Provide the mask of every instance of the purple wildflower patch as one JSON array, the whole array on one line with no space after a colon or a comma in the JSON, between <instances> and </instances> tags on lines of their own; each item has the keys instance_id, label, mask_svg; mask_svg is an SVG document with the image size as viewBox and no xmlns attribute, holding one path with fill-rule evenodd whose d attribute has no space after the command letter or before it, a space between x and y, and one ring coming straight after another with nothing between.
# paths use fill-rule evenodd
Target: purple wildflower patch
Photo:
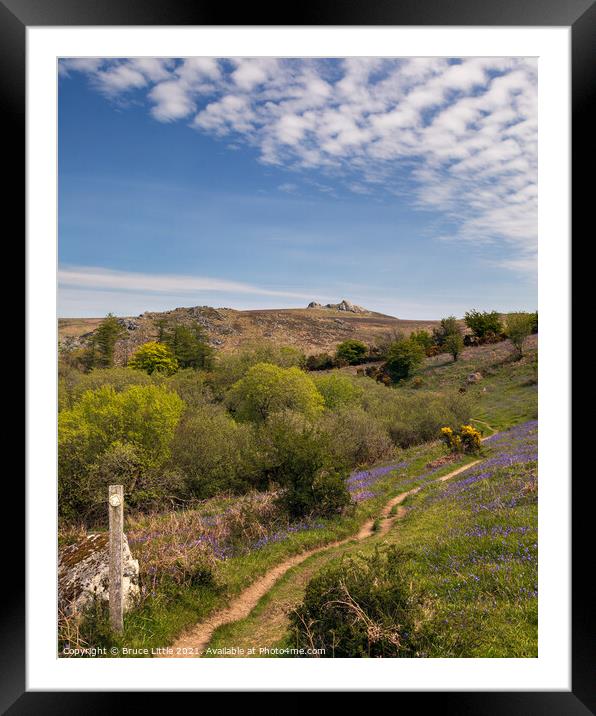
<instances>
[{"instance_id":1,"label":"purple wildflower patch","mask_svg":"<svg viewBox=\"0 0 596 716\"><path fill-rule=\"evenodd\" d=\"M437 588L443 593L447 606L454 600L478 600L482 606L490 601L507 599L513 602L529 602L538 596L537 575L538 552L536 514L537 488L537 449L538 433L536 421L530 421L497 435L486 441L491 450L488 458L464 471L454 479L422 495L415 508L420 513L436 507L438 515L449 515L453 508L462 519L449 518L450 524L444 538L438 538L435 543L420 550L417 557L435 577ZM446 512L441 509L445 504Z\"/></svg>"},{"instance_id":2,"label":"purple wildflower patch","mask_svg":"<svg viewBox=\"0 0 596 716\"><path fill-rule=\"evenodd\" d=\"M360 502L375 497L377 493L371 488L384 476L396 470L405 469L410 463L406 461L402 461L397 463L392 464L359 471L353 473L348 477L347 482L348 489L354 502Z\"/></svg>"}]
</instances>

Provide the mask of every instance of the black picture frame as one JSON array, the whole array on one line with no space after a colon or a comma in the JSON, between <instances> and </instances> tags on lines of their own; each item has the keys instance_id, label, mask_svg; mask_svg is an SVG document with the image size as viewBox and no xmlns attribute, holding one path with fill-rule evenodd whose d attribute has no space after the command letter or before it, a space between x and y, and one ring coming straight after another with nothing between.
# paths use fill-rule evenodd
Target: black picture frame
<instances>
[{"instance_id":1,"label":"black picture frame","mask_svg":"<svg viewBox=\"0 0 596 716\"><path fill-rule=\"evenodd\" d=\"M575 227L590 226L588 214L594 201L591 177L592 112L596 82L593 57L596 44L596 7L593 0L423 0L344 0L304 2L285 15L283 7L247 4L233 8L192 0L100 0L0 0L0 95L6 127L4 149L5 198L3 212L12 216L12 226L23 226L25 213L24 188L26 31L27 26L194 25L292 25L529 26L570 26L572 41L572 133L573 223ZM582 716L596 711L596 682L594 670L594 642L593 593L589 590L590 560L581 547L592 543L592 474L580 475L573 496L572 690L568 692L422 692L398 694L400 709L415 704L417 709L439 707L442 713L498 715L505 714ZM26 690L25 657L25 544L19 550L16 538L3 551L3 573L12 576L4 591L4 605L0 615L0 708L11 715L24 714L103 713L128 708L129 698L138 706L139 694L74 692L34 692ZM5 482L6 498L16 505L24 500L24 491L17 481ZM151 694L153 707L166 706L164 693Z\"/></svg>"}]
</instances>

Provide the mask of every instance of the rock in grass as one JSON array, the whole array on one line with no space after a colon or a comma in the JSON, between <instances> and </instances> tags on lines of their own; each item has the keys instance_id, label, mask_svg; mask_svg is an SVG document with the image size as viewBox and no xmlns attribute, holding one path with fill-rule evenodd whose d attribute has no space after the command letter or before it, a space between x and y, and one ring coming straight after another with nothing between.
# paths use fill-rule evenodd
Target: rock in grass
<instances>
[{"instance_id":1,"label":"rock in grass","mask_svg":"<svg viewBox=\"0 0 596 716\"><path fill-rule=\"evenodd\" d=\"M109 601L109 533L89 534L85 539L66 547L60 551L58 571L58 599L60 612L66 616L73 616L82 612L96 598L103 601ZM139 594L139 563L132 556L126 535L123 535L123 602L125 611L130 610Z\"/></svg>"}]
</instances>

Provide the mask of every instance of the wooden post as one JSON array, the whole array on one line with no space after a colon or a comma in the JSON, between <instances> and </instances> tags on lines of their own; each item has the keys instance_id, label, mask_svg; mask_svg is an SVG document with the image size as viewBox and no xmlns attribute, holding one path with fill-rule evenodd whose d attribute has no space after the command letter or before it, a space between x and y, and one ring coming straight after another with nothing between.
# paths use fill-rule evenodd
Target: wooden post
<instances>
[{"instance_id":1,"label":"wooden post","mask_svg":"<svg viewBox=\"0 0 596 716\"><path fill-rule=\"evenodd\" d=\"M123 548L123 485L109 485L109 492L109 599L110 625L113 631L119 633L123 632L123 593L122 589L123 575L123 566L122 562Z\"/></svg>"}]
</instances>

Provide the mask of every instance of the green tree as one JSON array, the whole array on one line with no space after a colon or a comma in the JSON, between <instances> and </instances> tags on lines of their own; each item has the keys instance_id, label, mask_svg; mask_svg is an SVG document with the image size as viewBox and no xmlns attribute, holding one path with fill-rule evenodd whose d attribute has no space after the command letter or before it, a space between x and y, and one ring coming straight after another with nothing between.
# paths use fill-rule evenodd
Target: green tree
<instances>
[{"instance_id":1,"label":"green tree","mask_svg":"<svg viewBox=\"0 0 596 716\"><path fill-rule=\"evenodd\" d=\"M461 329L458 321L455 316L449 316L441 319L439 327L433 329L433 340L436 345L444 349L447 338L449 335L461 333Z\"/></svg>"},{"instance_id":2,"label":"green tree","mask_svg":"<svg viewBox=\"0 0 596 716\"><path fill-rule=\"evenodd\" d=\"M208 369L212 368L213 350L207 340L205 330L196 322L189 326L180 323L168 328L159 323L160 341L164 343L170 347L180 368Z\"/></svg>"},{"instance_id":3,"label":"green tree","mask_svg":"<svg viewBox=\"0 0 596 716\"><path fill-rule=\"evenodd\" d=\"M318 390L323 397L325 403L325 407L332 410L336 410L344 406L357 404L363 393L362 389L352 380L347 376L338 374L337 372L332 372L328 374L315 376L313 379Z\"/></svg>"},{"instance_id":4,"label":"green tree","mask_svg":"<svg viewBox=\"0 0 596 716\"><path fill-rule=\"evenodd\" d=\"M118 392L134 385L145 385L152 384L155 379L141 371L134 371L124 367L114 367L112 368L96 368L87 373L81 373L77 371L68 374L68 378L59 382L59 393L62 407L71 407L87 390L94 390L105 385L110 385Z\"/></svg>"},{"instance_id":5,"label":"green tree","mask_svg":"<svg viewBox=\"0 0 596 716\"><path fill-rule=\"evenodd\" d=\"M523 347L525 340L532 332L532 328L535 320L533 314L520 312L516 313L511 313L506 316L506 331L507 335L514 347L517 359L521 359L523 352Z\"/></svg>"},{"instance_id":6,"label":"green tree","mask_svg":"<svg viewBox=\"0 0 596 716\"><path fill-rule=\"evenodd\" d=\"M306 360L304 355L299 349L289 346L280 346L268 341L258 341L244 346L241 350L230 353L219 353L216 358L214 367L209 376L209 381L216 397L222 398L227 390L245 375L251 367L260 363L268 363L284 368L295 367L300 368L305 367Z\"/></svg>"},{"instance_id":7,"label":"green tree","mask_svg":"<svg viewBox=\"0 0 596 716\"><path fill-rule=\"evenodd\" d=\"M154 321L155 325L158 330L158 342L163 343L170 326L170 321L165 318L159 318Z\"/></svg>"},{"instance_id":8,"label":"green tree","mask_svg":"<svg viewBox=\"0 0 596 716\"><path fill-rule=\"evenodd\" d=\"M451 354L454 362L457 360L463 349L464 345L463 338L461 332L458 330L457 332L451 333L447 335L445 340L444 347L447 352Z\"/></svg>"},{"instance_id":9,"label":"green tree","mask_svg":"<svg viewBox=\"0 0 596 716\"><path fill-rule=\"evenodd\" d=\"M98 512L105 521L105 498L110 484L123 484L128 505L138 508L163 508L163 502L171 497L184 496L184 482L180 472L162 469L146 468L134 445L116 441L99 456L89 469L89 485L91 489L90 498L96 509L90 512Z\"/></svg>"},{"instance_id":10,"label":"green tree","mask_svg":"<svg viewBox=\"0 0 596 716\"><path fill-rule=\"evenodd\" d=\"M421 329L421 330L412 332L409 337L409 339L421 345L425 352L429 350L434 344L433 337L428 331Z\"/></svg>"},{"instance_id":11,"label":"green tree","mask_svg":"<svg viewBox=\"0 0 596 716\"><path fill-rule=\"evenodd\" d=\"M347 470L345 465L339 464L333 454L331 437L320 431L302 415L288 410L271 415L267 422L260 427L260 442L262 446L265 473L270 483L277 484L283 488L280 499L283 506L293 518L309 515L332 515L341 511L351 502L347 486Z\"/></svg>"},{"instance_id":12,"label":"green tree","mask_svg":"<svg viewBox=\"0 0 596 716\"><path fill-rule=\"evenodd\" d=\"M441 329L444 337L443 340L443 348L453 357L453 361L455 362L464 348L464 341L460 324L453 315L441 320Z\"/></svg>"},{"instance_id":13,"label":"green tree","mask_svg":"<svg viewBox=\"0 0 596 716\"><path fill-rule=\"evenodd\" d=\"M362 342L354 339L350 339L338 344L336 351L336 359L340 361L344 361L350 365L354 365L364 362L368 353L368 347Z\"/></svg>"},{"instance_id":14,"label":"green tree","mask_svg":"<svg viewBox=\"0 0 596 716\"><path fill-rule=\"evenodd\" d=\"M424 360L424 349L416 342L408 339L406 340L397 341L390 346L384 368L394 382L397 382L410 376L412 372Z\"/></svg>"},{"instance_id":15,"label":"green tree","mask_svg":"<svg viewBox=\"0 0 596 716\"><path fill-rule=\"evenodd\" d=\"M488 339L498 336L502 333L503 329L500 314L496 311L487 311L481 312L474 309L465 313L464 319L466 324L477 338L482 341Z\"/></svg>"},{"instance_id":16,"label":"green tree","mask_svg":"<svg viewBox=\"0 0 596 716\"><path fill-rule=\"evenodd\" d=\"M170 445L174 431L184 409L184 404L177 394L155 385L133 386L118 393L110 384L94 390L85 392L72 408L61 411L58 422L60 508L78 514L97 499L97 487L93 480L93 466L98 464L106 452L113 450L116 444L129 445L134 449L134 459L129 461L139 469L146 470L159 467L169 456Z\"/></svg>"},{"instance_id":17,"label":"green tree","mask_svg":"<svg viewBox=\"0 0 596 716\"><path fill-rule=\"evenodd\" d=\"M206 373L189 368L178 371L174 374L166 378L163 384L171 390L175 391L184 401L191 410L207 404L213 402L213 397L211 389L206 382Z\"/></svg>"},{"instance_id":18,"label":"green tree","mask_svg":"<svg viewBox=\"0 0 596 716\"><path fill-rule=\"evenodd\" d=\"M170 375L178 370L178 362L171 349L168 345L154 341L150 341L140 346L135 352L129 361L129 367L138 370L142 370L146 372L150 375L156 372Z\"/></svg>"},{"instance_id":19,"label":"green tree","mask_svg":"<svg viewBox=\"0 0 596 716\"><path fill-rule=\"evenodd\" d=\"M184 475L189 492L196 497L204 499L226 491L245 492L252 488L268 486L258 484L256 471L254 429L251 424L238 424L221 405L204 404L187 413L178 425L172 444L171 453L171 464L173 468L181 470Z\"/></svg>"},{"instance_id":20,"label":"green tree","mask_svg":"<svg viewBox=\"0 0 596 716\"><path fill-rule=\"evenodd\" d=\"M311 377L296 367L284 368L268 363L260 363L250 368L245 376L232 386L227 396L228 405L238 420L263 421L273 413L286 409L294 410L308 416L315 416L323 411L324 402Z\"/></svg>"},{"instance_id":21,"label":"green tree","mask_svg":"<svg viewBox=\"0 0 596 716\"><path fill-rule=\"evenodd\" d=\"M90 348L92 357L91 362L93 367L108 368L113 366L114 362L114 352L116 341L126 335L125 329L114 315L109 313L106 317L100 324L92 336Z\"/></svg>"}]
</instances>

